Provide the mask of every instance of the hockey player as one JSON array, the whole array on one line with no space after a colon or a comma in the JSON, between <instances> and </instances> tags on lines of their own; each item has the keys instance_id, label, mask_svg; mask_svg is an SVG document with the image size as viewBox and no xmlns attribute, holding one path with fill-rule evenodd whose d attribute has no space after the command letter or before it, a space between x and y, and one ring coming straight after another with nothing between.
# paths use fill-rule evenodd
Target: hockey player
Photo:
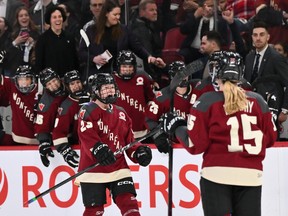
<instances>
[{"instance_id":1,"label":"hockey player","mask_svg":"<svg viewBox=\"0 0 288 216\"><path fill-rule=\"evenodd\" d=\"M58 109L57 117L56 118L54 128L52 133L53 143L58 152L62 155L65 161L72 167L77 167L79 163L77 159L79 158L78 154L71 148L71 144L78 144L78 136L77 132L78 124L78 113L80 109L79 98L85 93L83 84L81 81L80 73L76 70L67 72L64 76L64 82L65 86L69 93L68 97L62 102Z\"/></svg>"},{"instance_id":2,"label":"hockey player","mask_svg":"<svg viewBox=\"0 0 288 216\"><path fill-rule=\"evenodd\" d=\"M160 91L156 92L156 97L153 102L149 104L148 108L146 110L146 122L147 126L150 131L154 129L158 125L160 117L165 113L169 112L170 108L170 104L171 94L170 86L167 86ZM180 84L176 89L174 96L174 111L178 113L181 116L186 119L188 113L191 106L190 99L192 95L192 91L193 87L198 80L191 82L187 78L180 83ZM168 138L167 134L163 133L163 131L159 131L159 133L157 133L153 136L154 142L159 152L168 153L168 142L167 138ZM168 73L171 81L175 75L186 67L183 61L175 61L169 65Z\"/></svg>"},{"instance_id":3,"label":"hockey player","mask_svg":"<svg viewBox=\"0 0 288 216\"><path fill-rule=\"evenodd\" d=\"M50 68L46 68L39 73L40 81L44 88L44 92L38 104L37 109L37 116L35 124L35 129L36 137L39 142L39 151L41 160L44 166L48 167L50 163L48 157L54 157L54 154L51 148L53 145L52 139L52 135L51 135L54 125L57 113L57 109L67 96L64 85L56 72Z\"/></svg>"},{"instance_id":4,"label":"hockey player","mask_svg":"<svg viewBox=\"0 0 288 216\"><path fill-rule=\"evenodd\" d=\"M1 95L6 98L1 100L1 106L8 106L10 102L13 119L12 117L12 138L15 145L23 144L34 145L40 144L35 138L34 131L34 122L36 116L34 112L35 105L38 100L38 88L35 76L31 70L31 67L27 65L22 65L18 67L13 80L8 77L0 76L0 87Z\"/></svg>"},{"instance_id":5,"label":"hockey player","mask_svg":"<svg viewBox=\"0 0 288 216\"><path fill-rule=\"evenodd\" d=\"M149 102L153 100L155 96L153 90L153 81L150 76L146 73L141 71L137 71L137 65L136 58L135 54L131 51L127 50L122 50L124 51L120 51L117 57L117 70L114 76L116 82L119 88L120 92L120 98L116 101L116 105L123 107L128 114L132 121L132 128L134 133L134 137L137 138L141 137L148 133L145 124L145 108Z\"/></svg>"},{"instance_id":6,"label":"hockey player","mask_svg":"<svg viewBox=\"0 0 288 216\"><path fill-rule=\"evenodd\" d=\"M106 187L110 190L114 201L120 210L122 215L131 216L140 216L136 198L136 193L129 167L123 154L114 155L113 152L134 141L131 118L127 115L124 109L118 106L114 105L119 94L118 88L112 75L100 73L95 76L91 84L91 88L92 102L85 105L80 109L79 113L78 134L80 142L81 150L79 169L80 171L95 163L100 163L100 165L85 173L78 177L76 182L80 182L83 201L85 208L83 216L100 216L104 214L104 205L106 202ZM152 153L149 147L139 143L126 150L126 154L133 162L138 163L142 166L147 166L150 162L152 158Z\"/></svg>"},{"instance_id":7,"label":"hockey player","mask_svg":"<svg viewBox=\"0 0 288 216\"><path fill-rule=\"evenodd\" d=\"M187 126L185 120L174 113L168 113L163 118L163 125L164 131L177 138L190 154L199 154L203 153L203 161L201 175L200 186L204 215L210 216L215 215L246 215L261 216L262 162L265 157L266 148L271 147L277 138L276 127L272 119L272 116L266 103L260 95L250 91L245 92L238 84L242 76L242 68L241 60L230 53L226 53L220 63L219 70L215 70L213 76L219 85L219 92L214 91L203 94L194 104L188 117Z\"/></svg>"}]
</instances>

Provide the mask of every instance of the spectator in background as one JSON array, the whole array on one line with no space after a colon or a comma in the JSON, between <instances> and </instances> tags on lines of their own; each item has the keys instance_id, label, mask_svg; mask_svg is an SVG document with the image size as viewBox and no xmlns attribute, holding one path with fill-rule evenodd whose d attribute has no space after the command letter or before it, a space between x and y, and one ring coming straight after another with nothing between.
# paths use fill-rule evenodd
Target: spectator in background
<instances>
[{"instance_id":1,"label":"spectator in background","mask_svg":"<svg viewBox=\"0 0 288 216\"><path fill-rule=\"evenodd\" d=\"M277 126L283 122L287 119L288 109L288 78L287 74L288 68L288 64L285 58L278 53L274 48L269 46L268 42L270 37L266 23L262 22L256 22L253 27L252 36L253 43L255 47L255 50L253 50L246 56L245 67L245 71L244 78L248 80L252 85L254 90L262 96L267 103L273 114Z\"/></svg>"},{"instance_id":2,"label":"spectator in background","mask_svg":"<svg viewBox=\"0 0 288 216\"><path fill-rule=\"evenodd\" d=\"M90 11L91 11L93 15L93 19L88 22L83 26L83 29L85 32L90 25L94 25L96 22L97 18L99 15L101 11L103 5L105 1L106 0L90 0Z\"/></svg>"},{"instance_id":3,"label":"spectator in background","mask_svg":"<svg viewBox=\"0 0 288 216\"><path fill-rule=\"evenodd\" d=\"M186 65L187 64L199 58L203 57L203 54L199 52L201 41L204 32L213 30L217 29L217 30L221 35L223 39L223 46L229 46L229 40L228 28L227 20L223 19L222 14L217 14L217 18L215 21L214 14L214 8L213 10L214 5L213 0L205 0L203 4L197 8L195 12L189 16L185 22L181 24L180 29L181 33L187 35L181 46L179 53L184 56Z\"/></svg>"},{"instance_id":4,"label":"spectator in background","mask_svg":"<svg viewBox=\"0 0 288 216\"><path fill-rule=\"evenodd\" d=\"M2 75L0 77L0 95L4 94L7 98L11 106L12 116L12 138L14 142L14 145L37 145L40 143L35 139L34 125L36 114L34 111L36 105L38 101L38 87L37 83L36 78L31 68L27 65L20 65L17 69L14 78L9 78ZM2 101L1 104L2 106L4 101Z\"/></svg>"},{"instance_id":5,"label":"spectator in background","mask_svg":"<svg viewBox=\"0 0 288 216\"><path fill-rule=\"evenodd\" d=\"M145 124L145 107L153 100L155 96L153 92L153 81L150 76L146 73L141 71L137 71L137 66L136 57L133 52L127 50L123 50L118 53L117 59L117 70L114 76L114 78L119 88L120 92L120 96L116 102L116 105L123 107L128 114L132 121L132 127L134 134L134 138L139 138L147 134L147 130Z\"/></svg>"},{"instance_id":6,"label":"spectator in background","mask_svg":"<svg viewBox=\"0 0 288 216\"><path fill-rule=\"evenodd\" d=\"M260 20L265 22L269 27L270 38L269 43L274 44L280 41L287 43L288 43L288 36L287 38L288 32L288 1L282 0L272 0L274 1L266 0L256 0L255 3L256 13L257 13L256 17L258 21Z\"/></svg>"},{"instance_id":7,"label":"spectator in background","mask_svg":"<svg viewBox=\"0 0 288 216\"><path fill-rule=\"evenodd\" d=\"M248 20L254 16L255 14L255 0L225 0L226 2L226 7L228 8L232 8L235 17L239 18L244 20L244 22ZM224 0L220 0L219 2L222 1L223 1Z\"/></svg>"},{"instance_id":8,"label":"spectator in background","mask_svg":"<svg viewBox=\"0 0 288 216\"><path fill-rule=\"evenodd\" d=\"M52 133L54 126L57 113L57 110L61 103L65 100L67 96L65 87L60 78L58 74L50 68L46 68L39 73L40 81L44 88L44 92L42 97L40 99L37 108L37 115L35 123L35 131L36 137L39 142L39 151L41 160L44 166L48 167L50 164L48 157L55 157L51 147L53 146Z\"/></svg>"},{"instance_id":9,"label":"spectator in background","mask_svg":"<svg viewBox=\"0 0 288 216\"><path fill-rule=\"evenodd\" d=\"M10 51L12 47L12 43L11 34L12 30L11 26L8 21L5 17L0 17L0 51L1 59L0 57L1 62L0 73L5 75L6 73L9 74L9 68L12 63L13 65L13 60L10 56ZM5 57L4 59L4 55L5 53Z\"/></svg>"},{"instance_id":10,"label":"spectator in background","mask_svg":"<svg viewBox=\"0 0 288 216\"><path fill-rule=\"evenodd\" d=\"M42 33L46 30L45 23L45 19L43 15L43 19L42 18L42 14L44 15L45 14L47 10L48 10L56 5L57 5L57 0L38 0L38 1L31 5L29 9L29 13L36 26L40 29Z\"/></svg>"},{"instance_id":11,"label":"spectator in background","mask_svg":"<svg viewBox=\"0 0 288 216\"><path fill-rule=\"evenodd\" d=\"M60 7L64 9L66 15L66 19L64 23L63 24L63 30L71 37L75 39L77 45L78 43L79 45L80 37L80 26L78 18L75 14L74 11L72 11L71 7L67 4L65 3L63 3L58 5L58 7Z\"/></svg>"},{"instance_id":12,"label":"spectator in background","mask_svg":"<svg viewBox=\"0 0 288 216\"><path fill-rule=\"evenodd\" d=\"M287 44L280 42L276 42L273 47L274 47L275 50L280 54L286 58L288 62L288 44Z\"/></svg>"},{"instance_id":13,"label":"spectator in background","mask_svg":"<svg viewBox=\"0 0 288 216\"><path fill-rule=\"evenodd\" d=\"M79 158L78 154L72 149L72 144L77 144L79 143L77 130L78 126L78 113L80 109L79 101L80 97L84 94L84 87L81 81L80 73L75 70L67 72L64 76L64 83L69 93L68 97L62 102L58 109L57 117L56 118L54 128L52 133L53 143L58 152L62 155L65 161L73 168L77 167L79 162L76 158Z\"/></svg>"},{"instance_id":14,"label":"spectator in background","mask_svg":"<svg viewBox=\"0 0 288 216\"><path fill-rule=\"evenodd\" d=\"M137 36L141 43L151 55L161 57L163 46L163 42L160 34L161 30L157 24L157 6L154 0L142 0L139 4L139 16L136 20L132 22L131 27L132 32ZM160 83L161 76L162 72L160 68L155 68L146 61L143 61L144 69L156 82Z\"/></svg>"},{"instance_id":15,"label":"spectator in background","mask_svg":"<svg viewBox=\"0 0 288 216\"><path fill-rule=\"evenodd\" d=\"M37 29L34 23L30 18L28 8L24 7L20 7L16 12L16 18L15 22L13 26L13 30L11 35L13 48L11 48L9 57L13 59L13 64L11 64L8 70L9 73L6 73L5 75L13 77L15 72L19 65L27 64L31 66L33 71L35 63L35 44L39 36L39 29Z\"/></svg>"},{"instance_id":16,"label":"spectator in background","mask_svg":"<svg viewBox=\"0 0 288 216\"><path fill-rule=\"evenodd\" d=\"M66 15L64 10L61 7L55 6L50 8L46 11L45 16L45 22L50 25L50 28L41 35L40 36L36 44L35 51L36 58L35 69L36 73L38 73L42 70L48 67L52 68L53 70L57 71L58 75L62 78L66 72L79 69L79 64L77 52L77 46L74 38L67 34L63 29L63 24L66 19Z\"/></svg>"},{"instance_id":17,"label":"spectator in background","mask_svg":"<svg viewBox=\"0 0 288 216\"><path fill-rule=\"evenodd\" d=\"M188 14L194 14L194 13L199 6L198 1L196 0L183 0L183 1L179 6L176 16L176 22L179 26L182 22L186 21Z\"/></svg>"},{"instance_id":18,"label":"spectator in background","mask_svg":"<svg viewBox=\"0 0 288 216\"><path fill-rule=\"evenodd\" d=\"M100 72L107 73L111 73L111 71L116 71L117 67L116 62L117 55L119 51L128 49L133 51L137 56L148 62L160 67L164 67L165 65L162 59L153 57L146 49L132 32L127 28L129 27L123 25L119 22L121 10L117 0L106 0L103 6L99 16L95 25L89 26L86 32L90 41L90 47L87 49L85 42L82 40L80 41L79 52L80 61L86 63L89 56L89 74L95 74ZM110 52L107 55L112 58L108 61L107 58L102 56L102 55L106 50ZM88 49L89 49L90 54L88 57Z\"/></svg>"}]
</instances>

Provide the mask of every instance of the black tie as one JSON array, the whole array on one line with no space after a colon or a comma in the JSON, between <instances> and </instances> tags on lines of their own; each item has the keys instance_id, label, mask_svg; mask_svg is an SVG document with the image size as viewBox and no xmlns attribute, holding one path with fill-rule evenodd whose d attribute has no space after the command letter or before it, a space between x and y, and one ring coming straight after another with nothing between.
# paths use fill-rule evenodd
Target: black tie
<instances>
[{"instance_id":1,"label":"black tie","mask_svg":"<svg viewBox=\"0 0 288 216\"><path fill-rule=\"evenodd\" d=\"M209 20L204 20L203 18L202 26L200 32L200 39L202 39L204 33L208 31L209 31L209 24L210 24Z\"/></svg>"},{"instance_id":2,"label":"black tie","mask_svg":"<svg viewBox=\"0 0 288 216\"><path fill-rule=\"evenodd\" d=\"M261 55L258 53L256 54L256 58L254 66L252 75L251 80L251 84L258 76L259 62L259 60Z\"/></svg>"}]
</instances>

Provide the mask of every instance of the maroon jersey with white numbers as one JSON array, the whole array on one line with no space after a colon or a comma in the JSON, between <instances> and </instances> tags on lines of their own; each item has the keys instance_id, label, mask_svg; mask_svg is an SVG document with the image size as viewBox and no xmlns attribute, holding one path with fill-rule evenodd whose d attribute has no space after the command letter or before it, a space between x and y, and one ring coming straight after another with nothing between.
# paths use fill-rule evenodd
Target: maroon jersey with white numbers
<instances>
[{"instance_id":1,"label":"maroon jersey with white numbers","mask_svg":"<svg viewBox=\"0 0 288 216\"><path fill-rule=\"evenodd\" d=\"M132 126L132 121L123 108L115 105L111 105L111 109L107 110L102 109L94 102L90 102L82 107L79 112L78 133L81 148L80 155L79 171L80 171L97 162L91 151L96 143L101 142L107 144L112 151L114 152L134 141ZM107 166L98 166L85 173L78 178L77 181L84 182L109 182L114 181L131 176L130 170L125 159L124 154L118 154L116 157L117 159L115 163ZM137 144L127 150L126 149L126 154L133 162L137 161L132 157L136 149L141 143Z\"/></svg>"},{"instance_id":2,"label":"maroon jersey with white numbers","mask_svg":"<svg viewBox=\"0 0 288 216\"><path fill-rule=\"evenodd\" d=\"M57 96L55 97L51 95L46 91L44 89L44 93L39 102L37 108L37 115L35 125L35 132L38 136L38 140L46 140L51 138L51 134L53 130L56 117L58 108L63 101L64 101L67 96L66 95L62 96Z\"/></svg>"},{"instance_id":3,"label":"maroon jersey with white numbers","mask_svg":"<svg viewBox=\"0 0 288 216\"><path fill-rule=\"evenodd\" d=\"M223 92L210 92L203 94L194 104L187 119L187 130L176 129L176 134L177 138L191 154L198 154L203 153L203 162L201 176L214 182L226 184L253 186L261 185L262 169L262 162L265 156L266 147L271 147L277 138L276 128L273 122L271 114L267 105L263 99L259 94L252 92L246 92L249 101L246 109L229 115L224 112L224 97Z\"/></svg>"},{"instance_id":4,"label":"maroon jersey with white numbers","mask_svg":"<svg viewBox=\"0 0 288 216\"><path fill-rule=\"evenodd\" d=\"M116 104L124 108L127 113L132 120L132 128L135 133L139 133L139 137L145 135L146 126L145 125L145 108L150 100L151 102L155 96L152 89L153 81L146 72L137 72L135 76L129 80L124 80L114 74L114 78L117 84L120 91L120 97L117 99Z\"/></svg>"},{"instance_id":5,"label":"maroon jersey with white numbers","mask_svg":"<svg viewBox=\"0 0 288 216\"><path fill-rule=\"evenodd\" d=\"M10 103L11 107L12 115L12 137L14 142L22 144L39 144L35 137L34 128L34 122L35 118L34 107L38 100L38 92L37 94L38 88L36 84L34 88L30 93L26 94L21 93L16 87L14 82L10 78L1 76L1 94L5 95L5 100L8 99ZM6 104L4 103L3 105L1 101L2 106Z\"/></svg>"},{"instance_id":6,"label":"maroon jersey with white numbers","mask_svg":"<svg viewBox=\"0 0 288 216\"><path fill-rule=\"evenodd\" d=\"M166 87L162 89L162 90L155 93L156 97L153 101L154 102L149 103L148 107L146 110L146 124L149 129L150 130L154 129L158 124L158 121L162 115L162 114L166 113L170 111L170 103L171 91L169 86ZM185 118L186 120L187 115L189 112L191 105L190 100L192 92L192 86L190 85L188 90L186 94L182 95L181 95L176 92L174 94L174 105L173 110L177 112L177 114Z\"/></svg>"},{"instance_id":7,"label":"maroon jersey with white numbers","mask_svg":"<svg viewBox=\"0 0 288 216\"><path fill-rule=\"evenodd\" d=\"M68 96L61 104L58 108L58 110L52 135L53 141L54 146L55 146L66 143L77 144L78 142L78 136L77 132L78 126L78 113L80 109L79 101L75 99L70 96ZM69 139L70 142L68 142L68 137Z\"/></svg>"}]
</instances>

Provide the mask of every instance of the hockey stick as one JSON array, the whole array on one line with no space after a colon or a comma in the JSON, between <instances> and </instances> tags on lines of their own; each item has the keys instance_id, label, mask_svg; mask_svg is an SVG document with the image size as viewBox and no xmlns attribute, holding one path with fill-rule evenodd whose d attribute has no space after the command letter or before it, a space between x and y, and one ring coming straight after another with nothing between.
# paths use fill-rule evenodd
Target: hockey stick
<instances>
[{"instance_id":1,"label":"hockey stick","mask_svg":"<svg viewBox=\"0 0 288 216\"><path fill-rule=\"evenodd\" d=\"M80 34L84 41L86 45L87 49L87 58L86 69L85 80L85 84L88 85L88 81L89 67L89 63L90 53L89 49L90 43L89 39L86 33L82 28L80 31Z\"/></svg>"},{"instance_id":2,"label":"hockey stick","mask_svg":"<svg viewBox=\"0 0 288 216\"><path fill-rule=\"evenodd\" d=\"M200 60L196 60L191 63L187 65L186 66L182 71L177 72L175 76L173 78L170 83L170 112L173 112L174 108L174 95L177 87L179 86L183 79L203 69L204 69L204 65L202 61ZM172 137L170 135L169 140L169 147L168 152L169 156L168 167L169 171L168 192L168 216L172 216L172 211L173 203L172 199L173 195L173 146L173 142L171 141Z\"/></svg>"},{"instance_id":3,"label":"hockey stick","mask_svg":"<svg viewBox=\"0 0 288 216\"><path fill-rule=\"evenodd\" d=\"M100 163L95 163L81 171L70 177L57 184L43 192L31 199L23 203L25 207L28 204L30 204L40 198L54 190L58 188L72 180L86 172L100 165ZM115 156L122 153L136 144L152 136L157 133L160 129L160 127L159 126L144 136L128 144L115 152L114 151L114 156Z\"/></svg>"}]
</instances>

